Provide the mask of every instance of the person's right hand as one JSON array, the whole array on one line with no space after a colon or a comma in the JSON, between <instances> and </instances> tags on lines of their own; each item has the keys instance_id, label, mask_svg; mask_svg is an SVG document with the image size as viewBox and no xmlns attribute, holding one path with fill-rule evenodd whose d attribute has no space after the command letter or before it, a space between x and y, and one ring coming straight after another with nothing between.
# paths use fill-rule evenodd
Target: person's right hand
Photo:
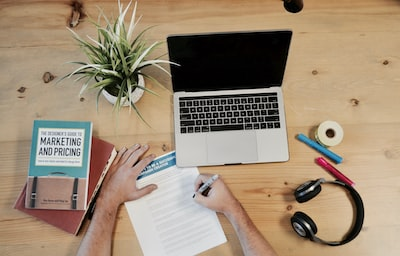
<instances>
[{"instance_id":1,"label":"person's right hand","mask_svg":"<svg viewBox=\"0 0 400 256\"><path fill-rule=\"evenodd\" d=\"M221 177L219 177L211 186L207 196L204 196L199 192L195 192L194 200L198 203L212 210L225 214L225 215L234 211L236 207L241 207L239 202L232 193ZM200 174L196 180L194 188L197 191L202 184L206 182L209 178L213 176L212 174Z\"/></svg>"}]
</instances>

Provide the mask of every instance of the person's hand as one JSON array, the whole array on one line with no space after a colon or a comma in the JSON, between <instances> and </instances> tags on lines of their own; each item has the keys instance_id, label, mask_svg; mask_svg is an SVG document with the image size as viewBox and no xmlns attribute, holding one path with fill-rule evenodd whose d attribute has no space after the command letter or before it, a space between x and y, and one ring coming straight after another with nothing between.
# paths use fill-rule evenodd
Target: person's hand
<instances>
[{"instance_id":1,"label":"person's hand","mask_svg":"<svg viewBox=\"0 0 400 256\"><path fill-rule=\"evenodd\" d=\"M224 182L220 176L211 186L207 196L203 196L200 192L196 192L194 200L198 203L212 210L226 214L230 213L235 210L236 207L240 207L240 203L238 201ZM194 188L197 191L202 184L206 182L209 178L213 176L212 174L200 174L196 180Z\"/></svg>"},{"instance_id":2,"label":"person's hand","mask_svg":"<svg viewBox=\"0 0 400 256\"><path fill-rule=\"evenodd\" d=\"M110 207L117 207L124 202L138 199L150 193L158 187L154 183L138 189L136 185L136 181L142 170L156 157L152 154L142 158L142 157L149 148L147 145L142 146L137 144L128 149L124 147L118 153L110 168L108 173L104 181L101 193L101 195L110 205Z\"/></svg>"}]
</instances>

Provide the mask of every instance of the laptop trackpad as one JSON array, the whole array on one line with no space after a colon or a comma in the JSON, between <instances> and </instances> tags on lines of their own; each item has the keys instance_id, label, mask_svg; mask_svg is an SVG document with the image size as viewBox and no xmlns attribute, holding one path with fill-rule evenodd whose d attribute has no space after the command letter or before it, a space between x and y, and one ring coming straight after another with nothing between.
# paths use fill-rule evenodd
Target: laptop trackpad
<instances>
[{"instance_id":1,"label":"laptop trackpad","mask_svg":"<svg viewBox=\"0 0 400 256\"><path fill-rule=\"evenodd\" d=\"M207 135L208 159L209 164L236 164L241 163L254 162L258 160L257 144L256 133L253 131L231 131L233 132L221 133L210 133Z\"/></svg>"}]
</instances>

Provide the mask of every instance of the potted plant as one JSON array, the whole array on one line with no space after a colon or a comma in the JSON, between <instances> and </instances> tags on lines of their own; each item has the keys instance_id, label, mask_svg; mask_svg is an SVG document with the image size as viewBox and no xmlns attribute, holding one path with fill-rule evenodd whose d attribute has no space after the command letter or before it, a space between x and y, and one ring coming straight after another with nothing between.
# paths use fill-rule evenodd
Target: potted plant
<instances>
[{"instance_id":1,"label":"potted plant","mask_svg":"<svg viewBox=\"0 0 400 256\"><path fill-rule=\"evenodd\" d=\"M119 14L114 21L108 19L101 9L98 20L98 22L92 21L97 30L97 40L90 37L84 39L71 29L67 28L72 32L74 38L79 44L82 50L88 58L88 62L80 62L75 61L70 63L81 65L77 69L63 77L61 79L79 76L75 81L83 80L83 84L80 92L80 96L85 90L92 89L99 89L96 102L97 108L100 95L102 94L114 105L113 109L119 111L124 105L134 109L140 118L144 120L135 104L144 91L156 94L145 86L143 78L149 79L159 85L157 80L145 72L145 68L152 66L157 68L170 75L168 71L159 64L170 64L171 62L161 59L162 55L153 59L149 59L150 54L163 42L154 42L148 45L144 37L145 33L149 28L137 33L136 28L140 19L135 19L137 6L137 2L135 2L128 28L125 26L125 21L128 11L131 7L132 1L124 8L119 0L118 1ZM103 27L100 22L104 23Z\"/></svg>"}]
</instances>

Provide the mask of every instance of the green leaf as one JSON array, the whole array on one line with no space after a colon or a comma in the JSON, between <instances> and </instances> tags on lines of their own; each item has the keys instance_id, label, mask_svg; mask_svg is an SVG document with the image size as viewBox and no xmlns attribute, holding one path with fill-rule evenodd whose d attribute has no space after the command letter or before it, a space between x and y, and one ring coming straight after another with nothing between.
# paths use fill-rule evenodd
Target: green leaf
<instances>
[{"instance_id":1,"label":"green leaf","mask_svg":"<svg viewBox=\"0 0 400 256\"><path fill-rule=\"evenodd\" d=\"M170 76L169 71L162 65L177 65L161 58L167 55L165 54L152 58L150 57L159 46L166 42L154 42L148 44L145 38L146 32L154 26L148 27L140 31L136 31L141 16L137 18L137 1L133 5L131 0L125 8L119 0L118 1L118 17L109 19L102 8L98 7L99 13L97 17L97 21L89 18L90 23L93 25L97 32L97 40L89 36L83 38L70 28L67 28L88 60L87 62L79 61L72 61L71 64L80 65L75 70L60 78L60 81L75 76L74 83L83 82L81 87L80 94L84 93L86 90L97 89L98 93L96 99L96 109L98 109L98 103L101 92L106 89L108 91L112 89L117 92L117 100L112 110L118 114L122 106L124 96L128 100L132 99L132 91L136 88L142 89L146 92L157 95L155 92L146 87L138 85L138 75L142 75L156 84L161 85L158 80L145 73L147 68L152 66ZM138 116L147 124L143 117L135 105L131 102L129 110L134 109ZM128 21L128 13L132 15ZM124 24L127 20L128 27Z\"/></svg>"}]
</instances>

